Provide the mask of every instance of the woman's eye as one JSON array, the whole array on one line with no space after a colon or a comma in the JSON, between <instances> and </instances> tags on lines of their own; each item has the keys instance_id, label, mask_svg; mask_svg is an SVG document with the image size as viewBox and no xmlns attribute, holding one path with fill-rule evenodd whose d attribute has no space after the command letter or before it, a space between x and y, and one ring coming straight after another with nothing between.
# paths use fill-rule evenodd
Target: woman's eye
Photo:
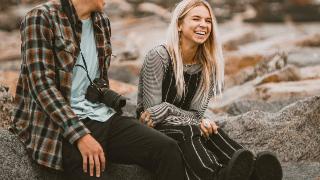
<instances>
[{"instance_id":1,"label":"woman's eye","mask_svg":"<svg viewBox=\"0 0 320 180\"><path fill-rule=\"evenodd\" d=\"M210 20L206 20L207 23L212 23L212 21Z\"/></svg>"}]
</instances>

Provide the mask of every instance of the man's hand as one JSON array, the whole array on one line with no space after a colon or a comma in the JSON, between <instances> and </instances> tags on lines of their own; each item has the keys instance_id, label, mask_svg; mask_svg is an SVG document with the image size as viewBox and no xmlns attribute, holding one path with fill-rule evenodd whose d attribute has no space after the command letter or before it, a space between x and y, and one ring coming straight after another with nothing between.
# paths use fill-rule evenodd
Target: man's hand
<instances>
[{"instance_id":1,"label":"man's hand","mask_svg":"<svg viewBox=\"0 0 320 180\"><path fill-rule=\"evenodd\" d=\"M154 125L152 118L151 120L150 113L147 111L145 111L141 113L140 118L141 119L139 119L141 123L146 124L148 127L152 127L153 129Z\"/></svg>"},{"instance_id":2,"label":"man's hand","mask_svg":"<svg viewBox=\"0 0 320 180\"><path fill-rule=\"evenodd\" d=\"M218 129L219 128L216 124L216 123L207 119L204 119L201 121L200 128L204 136L208 138L212 133L217 134L218 132L217 128Z\"/></svg>"},{"instance_id":3,"label":"man's hand","mask_svg":"<svg viewBox=\"0 0 320 180\"><path fill-rule=\"evenodd\" d=\"M105 170L105 163L106 163L105 159L104 152L100 144L89 134L87 134L79 139L77 142L77 146L79 150L81 153L83 160L83 170L86 174L88 171L88 163L89 165L90 172L90 176L94 176L94 167L96 171L96 177L100 177L101 173Z\"/></svg>"}]
</instances>

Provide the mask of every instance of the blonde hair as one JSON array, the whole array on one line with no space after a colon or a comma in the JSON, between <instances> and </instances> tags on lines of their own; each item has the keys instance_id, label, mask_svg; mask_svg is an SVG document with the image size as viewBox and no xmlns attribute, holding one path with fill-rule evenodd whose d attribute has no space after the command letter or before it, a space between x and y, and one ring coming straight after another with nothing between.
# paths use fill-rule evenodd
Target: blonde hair
<instances>
[{"instance_id":1,"label":"blonde hair","mask_svg":"<svg viewBox=\"0 0 320 180\"><path fill-rule=\"evenodd\" d=\"M202 74L202 92L209 93L211 81L214 83L213 92L214 90L214 95L221 94L223 85L224 77L224 59L223 57L221 43L219 39L218 34L217 24L212 10L208 2L201 0L183 0L179 3L178 3L172 15L171 22L168 29L167 36L167 40L166 44L170 55L173 62L174 73L176 80L177 93L181 97L185 89L184 86L183 65L178 28L180 23L188 12L195 7L200 6L205 6L208 10L210 14L212 22L212 29L210 34L208 38L204 43L200 45L196 53L195 58L199 60L203 67Z\"/></svg>"}]
</instances>

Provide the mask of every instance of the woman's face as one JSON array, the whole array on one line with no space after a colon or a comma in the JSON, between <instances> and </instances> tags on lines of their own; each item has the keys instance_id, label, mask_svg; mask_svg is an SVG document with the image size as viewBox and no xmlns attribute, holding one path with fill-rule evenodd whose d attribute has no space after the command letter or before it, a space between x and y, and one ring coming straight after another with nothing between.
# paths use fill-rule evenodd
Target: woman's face
<instances>
[{"instance_id":1,"label":"woman's face","mask_svg":"<svg viewBox=\"0 0 320 180\"><path fill-rule=\"evenodd\" d=\"M195 45L199 45L204 43L208 38L212 30L212 19L210 15L209 11L205 6L201 5L195 7L188 12L185 16L181 22L179 26L179 30L181 34L181 37L182 43L191 43Z\"/></svg>"}]
</instances>

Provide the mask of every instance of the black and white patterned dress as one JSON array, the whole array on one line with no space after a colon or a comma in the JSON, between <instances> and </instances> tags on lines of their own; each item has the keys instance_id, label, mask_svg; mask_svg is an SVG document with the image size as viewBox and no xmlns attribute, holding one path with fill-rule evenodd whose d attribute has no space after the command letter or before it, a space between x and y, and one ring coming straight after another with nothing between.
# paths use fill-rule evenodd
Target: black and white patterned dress
<instances>
[{"instance_id":1,"label":"black and white patterned dress","mask_svg":"<svg viewBox=\"0 0 320 180\"><path fill-rule=\"evenodd\" d=\"M141 70L138 89L138 102L137 115L146 110L150 113L151 117L155 124L155 129L159 130L177 141L183 154L186 164L186 172L188 179L214 179L219 169L225 166L231 158L235 151L244 148L230 138L219 128L217 134L210 135L207 139L202 136L199 125L203 117L209 101L213 94L212 90L207 95L201 91L202 79L202 68L200 64L184 66L185 92L182 97L178 97L176 88L172 62L165 46L161 45L156 47L147 54L145 61ZM213 82L210 87L213 89Z\"/></svg>"}]
</instances>

